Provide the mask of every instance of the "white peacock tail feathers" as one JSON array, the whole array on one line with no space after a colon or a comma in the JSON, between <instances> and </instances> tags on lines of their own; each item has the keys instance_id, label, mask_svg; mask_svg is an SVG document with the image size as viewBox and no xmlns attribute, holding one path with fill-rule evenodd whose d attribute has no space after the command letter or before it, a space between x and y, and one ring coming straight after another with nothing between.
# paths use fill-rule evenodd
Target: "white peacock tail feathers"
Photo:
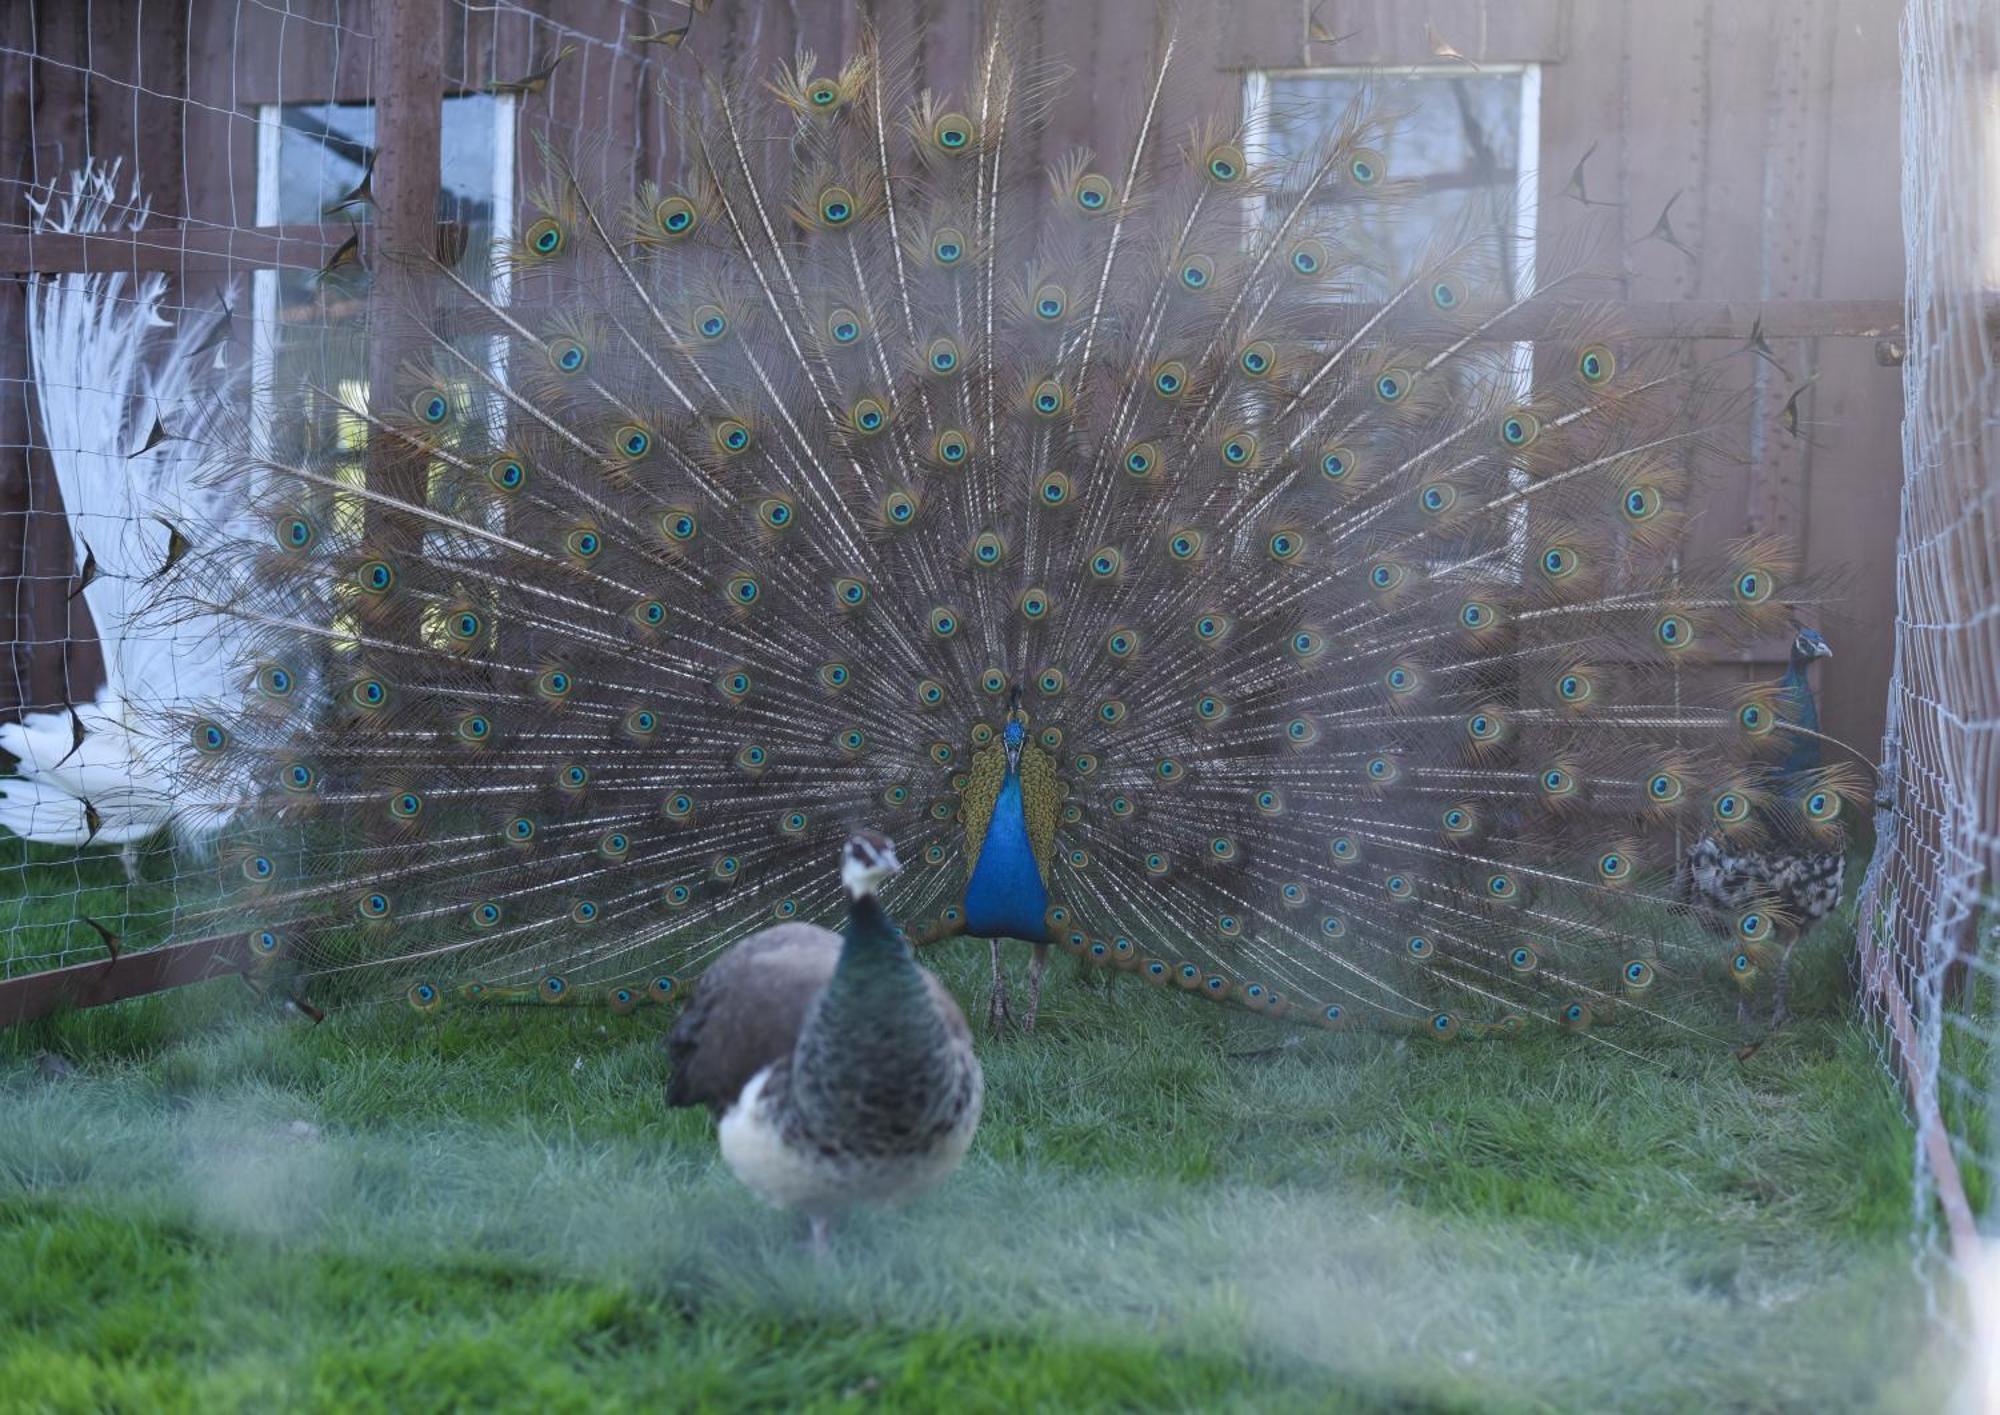
<instances>
[{"instance_id":1,"label":"white peacock tail feathers","mask_svg":"<svg viewBox=\"0 0 2000 1415\"><path fill-rule=\"evenodd\" d=\"M359 370L332 370L283 404L279 432L218 470L260 529L205 537L175 592L241 626L241 689L180 724L219 778L254 782L254 807L224 859L232 926L297 972L435 1002L458 984L556 997L649 979L662 997L763 920L837 915L841 891L825 862L859 824L896 839L898 917L962 922L967 795L995 789L991 755L1017 692L1031 749L1022 782L1057 822L1044 859L1050 937L1083 957L1289 1018L1405 1024L1437 1036L1540 1019L1577 1028L1626 1012L1658 1013L1675 943L1642 910L1663 900L1677 831L1750 835L1779 804L1768 751L1703 664L1750 641L1784 605L1792 567L1761 542L1700 566L1675 556L1695 459L1714 424L1706 368L1629 342L1594 306L1587 242L1551 243L1534 289L1518 283L1489 221L1448 224L1399 261L1379 238L1406 217L1389 105L1358 101L1329 137L1294 155L1258 149L1235 122L1182 116L1176 54L1135 97L1132 146L1034 157L1060 75L1023 63L998 29L956 87L920 92L872 40L843 62L804 55L760 86L713 79L679 128L687 162L670 180L599 192L552 152L548 185L490 272L436 266L399 329L400 386L371 404ZM1500 322L1540 318L1548 331L1529 365Z\"/></svg>"},{"instance_id":2,"label":"white peacock tail feathers","mask_svg":"<svg viewBox=\"0 0 2000 1415\"><path fill-rule=\"evenodd\" d=\"M106 680L93 700L0 727L0 745L18 760L18 776L0 784L0 823L23 837L60 844L129 844L151 837L173 820L185 840L199 845L221 824L227 813L177 808L187 752L154 734L157 718L177 704L224 691L229 623L211 616L180 616L178 624L157 623L144 612L150 581L173 552L179 527L205 521L228 523L229 507L200 484L202 451L234 376L225 359L233 286L212 307L169 315L167 277L74 272L35 279L27 286L28 338L41 438L55 474L73 545L74 598L86 606L103 655ZM88 165L29 198L36 230L78 232L139 229L151 207L135 183L120 196L120 164Z\"/></svg>"}]
</instances>

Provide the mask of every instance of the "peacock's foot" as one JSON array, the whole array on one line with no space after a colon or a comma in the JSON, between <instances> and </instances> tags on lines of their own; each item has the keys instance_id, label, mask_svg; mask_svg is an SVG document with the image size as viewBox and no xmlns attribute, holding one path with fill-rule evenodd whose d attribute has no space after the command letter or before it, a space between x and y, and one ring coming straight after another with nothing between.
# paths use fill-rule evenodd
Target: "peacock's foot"
<instances>
[{"instance_id":1,"label":"peacock's foot","mask_svg":"<svg viewBox=\"0 0 2000 1415\"><path fill-rule=\"evenodd\" d=\"M1029 971L1029 998L1021 1025L1024 1033L1033 1034L1037 1021L1049 951L1047 945L1036 945L1032 956Z\"/></svg>"},{"instance_id":2,"label":"peacock's foot","mask_svg":"<svg viewBox=\"0 0 2000 1415\"><path fill-rule=\"evenodd\" d=\"M1006 1028L1011 1019L1004 973L1001 962L999 940L990 940L992 979L992 987L987 1008L987 1025L990 1034L997 1038Z\"/></svg>"}]
</instances>

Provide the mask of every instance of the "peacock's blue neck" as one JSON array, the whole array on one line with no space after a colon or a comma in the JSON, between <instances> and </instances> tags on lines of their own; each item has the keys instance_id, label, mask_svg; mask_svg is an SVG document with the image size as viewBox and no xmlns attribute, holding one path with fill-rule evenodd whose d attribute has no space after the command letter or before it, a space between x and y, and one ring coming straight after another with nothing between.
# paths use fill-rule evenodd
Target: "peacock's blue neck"
<instances>
[{"instance_id":1,"label":"peacock's blue neck","mask_svg":"<svg viewBox=\"0 0 2000 1415\"><path fill-rule=\"evenodd\" d=\"M1029 838L1018 769L1010 769L997 800L977 859L973 864L965 899L965 932L978 937L1008 937L1033 942L1048 942L1046 918L1048 895Z\"/></svg>"},{"instance_id":2,"label":"peacock's blue neck","mask_svg":"<svg viewBox=\"0 0 2000 1415\"><path fill-rule=\"evenodd\" d=\"M1785 720L1804 731L1790 733L1791 746L1778 772L1782 781L1791 782L1816 769L1821 765L1821 742L1817 734L1820 726L1816 703L1808 675L1811 660L1794 650L1789 659L1788 670L1781 682L1781 693Z\"/></svg>"}]
</instances>

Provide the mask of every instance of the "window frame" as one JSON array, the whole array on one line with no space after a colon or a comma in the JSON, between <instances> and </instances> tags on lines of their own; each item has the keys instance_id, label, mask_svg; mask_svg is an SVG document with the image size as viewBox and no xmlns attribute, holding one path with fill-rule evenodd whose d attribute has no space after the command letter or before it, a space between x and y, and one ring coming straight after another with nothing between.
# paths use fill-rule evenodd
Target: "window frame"
<instances>
[{"instance_id":1,"label":"window frame","mask_svg":"<svg viewBox=\"0 0 2000 1415\"><path fill-rule=\"evenodd\" d=\"M258 445L266 445L273 422L274 377L278 329L279 271L265 267L252 274L250 424ZM283 226L280 204L283 109L304 106L374 107L373 100L358 102L327 98L304 98L256 105L255 223L263 229ZM510 94L494 95L494 135L491 175L493 197L491 235L496 248L513 238L516 226L519 130L519 98ZM511 275L502 262L492 272L490 294L503 304L511 292ZM441 99L440 123L445 101L472 94L447 94ZM496 356L504 361L503 349Z\"/></svg>"}]
</instances>

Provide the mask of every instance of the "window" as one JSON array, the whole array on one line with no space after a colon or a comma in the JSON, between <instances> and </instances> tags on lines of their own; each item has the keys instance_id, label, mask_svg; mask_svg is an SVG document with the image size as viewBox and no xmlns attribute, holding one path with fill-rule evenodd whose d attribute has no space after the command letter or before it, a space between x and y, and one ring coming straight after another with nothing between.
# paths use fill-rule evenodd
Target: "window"
<instances>
[{"instance_id":1,"label":"window","mask_svg":"<svg viewBox=\"0 0 2000 1415\"><path fill-rule=\"evenodd\" d=\"M1396 117L1386 145L1391 177L1416 185L1410 204L1390 212L1378 210L1346 231L1384 268L1409 269L1435 232L1467 218L1490 226L1496 256L1493 298L1514 299L1534 292L1538 210L1534 176L1539 160L1539 65L1529 64L1380 71L1355 68L1251 72L1246 78L1244 106L1247 147L1265 160L1281 163L1303 155L1334 132L1355 107L1372 101ZM1514 344L1497 376L1524 402L1532 395L1533 344ZM1497 574L1510 578L1520 573L1526 546L1527 514L1525 504L1514 510ZM1525 485L1525 475L1515 472L1516 487Z\"/></svg>"},{"instance_id":2,"label":"window","mask_svg":"<svg viewBox=\"0 0 2000 1415\"><path fill-rule=\"evenodd\" d=\"M325 281L313 270L266 270L255 276L252 417L257 442L278 457L314 458L342 483L359 489L366 483L368 425L346 409L367 407L370 398L367 332L357 321L341 319L367 297L364 279ZM339 226L345 222L368 223L374 211L364 202L334 210L361 183L374 151L376 114L372 103L268 104L260 110L257 211L260 226ZM514 224L515 103L512 97L478 94L447 97L442 101L439 219L466 225L476 248L509 238ZM361 538L365 517L362 497L336 493L318 508L330 535L350 543ZM278 388L304 403L278 420L270 403ZM487 345L486 360L494 368L504 359L504 341L495 338ZM492 272L489 287L497 299L507 296L505 271Z\"/></svg>"},{"instance_id":3,"label":"window","mask_svg":"<svg viewBox=\"0 0 2000 1415\"><path fill-rule=\"evenodd\" d=\"M1328 136L1355 103L1374 91L1396 116L1389 155L1392 176L1418 184L1412 205L1392 220L1377 219L1355 233L1374 242L1391 264L1408 265L1431 233L1475 207L1491 222L1502 259L1496 274L1508 296L1533 289L1537 209L1532 177L1539 155L1539 66L1518 65L1380 72L1351 69L1252 72L1246 82L1245 119L1251 147L1277 160L1297 157Z\"/></svg>"},{"instance_id":4,"label":"window","mask_svg":"<svg viewBox=\"0 0 2000 1415\"><path fill-rule=\"evenodd\" d=\"M266 104L259 111L257 221L260 226L338 226L342 221L369 222L373 213L364 203L327 213L361 182L375 145L375 110L371 103ZM311 328L320 322L321 283L313 271L259 271L254 285L256 428L268 433L273 426L266 400L273 387L341 389L342 396L367 400L366 364L358 342L331 336L311 342L280 338L281 330ZM510 96L474 94L446 97L442 103L439 220L465 223L496 243L511 236L514 220L515 100ZM350 444L362 430L327 424L322 434ZM505 273L493 276L493 294L504 298Z\"/></svg>"}]
</instances>

